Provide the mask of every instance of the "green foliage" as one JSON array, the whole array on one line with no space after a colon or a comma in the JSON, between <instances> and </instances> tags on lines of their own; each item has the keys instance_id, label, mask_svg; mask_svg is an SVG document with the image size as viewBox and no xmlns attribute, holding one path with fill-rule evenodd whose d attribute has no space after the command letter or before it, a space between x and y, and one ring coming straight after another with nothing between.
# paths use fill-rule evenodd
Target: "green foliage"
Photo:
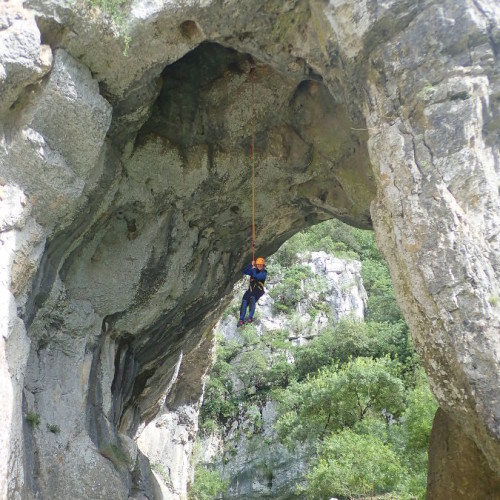
<instances>
[{"instance_id":1,"label":"green foliage","mask_svg":"<svg viewBox=\"0 0 500 500\"><path fill-rule=\"evenodd\" d=\"M52 424L47 424L47 430L55 434L59 434L60 432L60 428L58 425Z\"/></svg>"},{"instance_id":2,"label":"green foliage","mask_svg":"<svg viewBox=\"0 0 500 500\"><path fill-rule=\"evenodd\" d=\"M35 428L40 424L41 420L41 418L39 414L33 411L29 411L25 417L32 427Z\"/></svg>"},{"instance_id":3,"label":"green foliage","mask_svg":"<svg viewBox=\"0 0 500 500\"><path fill-rule=\"evenodd\" d=\"M362 275L363 283L368 294L368 303L366 320L370 321L383 322L394 322L403 321L401 312L395 298L390 275L386 264L380 261L369 259L362 262Z\"/></svg>"},{"instance_id":4,"label":"green foliage","mask_svg":"<svg viewBox=\"0 0 500 500\"><path fill-rule=\"evenodd\" d=\"M365 260L364 259L382 260L376 248L373 233L369 231L357 229L347 225L337 220L329 220L298 233L290 239L285 242L281 247L273 256L273 262L277 262L280 266L289 267L297 262L297 254L313 251L324 251L340 258Z\"/></svg>"},{"instance_id":5,"label":"green foliage","mask_svg":"<svg viewBox=\"0 0 500 500\"><path fill-rule=\"evenodd\" d=\"M206 435L209 435L215 432L218 428L217 421L211 418L207 418L205 415L205 418L200 418L199 427L201 432Z\"/></svg>"},{"instance_id":6,"label":"green foliage","mask_svg":"<svg viewBox=\"0 0 500 500\"><path fill-rule=\"evenodd\" d=\"M296 366L288 360L285 355L279 355L273 359L272 365L267 374L267 381L270 386L274 388L278 387L285 388L296 378Z\"/></svg>"},{"instance_id":7,"label":"green foliage","mask_svg":"<svg viewBox=\"0 0 500 500\"><path fill-rule=\"evenodd\" d=\"M348 428L337 434L333 434L323 441L319 449L319 459L317 464L307 476L308 483L304 490L307 498L315 499L329 499L335 496L347 497L373 495L394 490L402 480L405 471L394 451L376 436L357 434Z\"/></svg>"},{"instance_id":8,"label":"green foliage","mask_svg":"<svg viewBox=\"0 0 500 500\"><path fill-rule=\"evenodd\" d=\"M212 372L217 374L221 367L217 363L221 362L224 363L230 363L233 358L238 354L241 348L240 344L234 340L227 342L217 333L216 338L216 364L213 368Z\"/></svg>"},{"instance_id":9,"label":"green foliage","mask_svg":"<svg viewBox=\"0 0 500 500\"><path fill-rule=\"evenodd\" d=\"M264 384L266 380L267 368L267 361L265 356L259 350L245 351L241 354L235 365L238 375L245 385L246 388L254 386L258 387Z\"/></svg>"},{"instance_id":10,"label":"green foliage","mask_svg":"<svg viewBox=\"0 0 500 500\"><path fill-rule=\"evenodd\" d=\"M408 396L408 404L403 416L404 427L407 435L407 449L411 451L426 450L428 446L433 419L437 408L437 404L426 382L424 373L422 375L423 379Z\"/></svg>"},{"instance_id":11,"label":"green foliage","mask_svg":"<svg viewBox=\"0 0 500 500\"><path fill-rule=\"evenodd\" d=\"M188 500L212 500L225 492L229 485L229 481L224 481L221 476L217 471L208 469L202 466L197 466L195 469L193 484L189 492Z\"/></svg>"},{"instance_id":12,"label":"green foliage","mask_svg":"<svg viewBox=\"0 0 500 500\"><path fill-rule=\"evenodd\" d=\"M368 358L357 358L340 367L335 365L320 369L318 373L302 382L292 383L290 387L276 394L280 403L280 417L276 425L278 433L283 442L292 447L299 441L311 441L325 436L346 427L350 427L370 414L376 415L389 414L398 417L404 409L404 398L405 394L403 382L394 375L391 361L387 358L375 360Z\"/></svg>"},{"instance_id":13,"label":"green foliage","mask_svg":"<svg viewBox=\"0 0 500 500\"><path fill-rule=\"evenodd\" d=\"M245 327L241 329L241 337L243 338L245 346L250 347L259 344L260 340L256 329L254 325L245 325Z\"/></svg>"},{"instance_id":14,"label":"green foliage","mask_svg":"<svg viewBox=\"0 0 500 500\"><path fill-rule=\"evenodd\" d=\"M277 351L281 352L283 351L287 351L291 349L291 345L288 339L288 331L279 329L281 330L275 330L268 332L264 332L261 338L262 343L272 351Z\"/></svg>"},{"instance_id":15,"label":"green foliage","mask_svg":"<svg viewBox=\"0 0 500 500\"><path fill-rule=\"evenodd\" d=\"M385 262L375 259L367 259L362 261L362 265L361 274L364 286L368 294L372 293L373 288L377 286L388 287L392 288L392 284L388 268Z\"/></svg>"},{"instance_id":16,"label":"green foliage","mask_svg":"<svg viewBox=\"0 0 500 500\"><path fill-rule=\"evenodd\" d=\"M238 402L231 393L232 389L232 384L229 378L219 378L216 376L211 376L205 388L204 403L200 411L200 428L206 432L210 432L212 426L204 424L212 421L216 421L223 425L228 421L235 418L238 413Z\"/></svg>"},{"instance_id":17,"label":"green foliage","mask_svg":"<svg viewBox=\"0 0 500 500\"><path fill-rule=\"evenodd\" d=\"M312 271L308 266L300 265L293 265L285 270L285 271L280 282L275 285L270 292L271 297L275 300L275 307L279 310L288 311L296 306L305 293L304 286L305 280L313 277Z\"/></svg>"},{"instance_id":18,"label":"green foliage","mask_svg":"<svg viewBox=\"0 0 500 500\"><path fill-rule=\"evenodd\" d=\"M394 323L363 322L349 319L341 320L335 327L326 329L315 339L306 345L297 349L295 355L295 362L298 379L302 379L309 373L314 372L320 368L329 365L333 359L341 363L345 363L352 357L382 357L388 354L393 358L404 360L412 356L413 351L408 329L405 323L401 321Z\"/></svg>"},{"instance_id":19,"label":"green foliage","mask_svg":"<svg viewBox=\"0 0 500 500\"><path fill-rule=\"evenodd\" d=\"M85 0L88 5L92 7L97 7L101 10L103 14L108 16L116 22L121 23L123 22L124 12L123 8L128 2L128 0Z\"/></svg>"}]
</instances>

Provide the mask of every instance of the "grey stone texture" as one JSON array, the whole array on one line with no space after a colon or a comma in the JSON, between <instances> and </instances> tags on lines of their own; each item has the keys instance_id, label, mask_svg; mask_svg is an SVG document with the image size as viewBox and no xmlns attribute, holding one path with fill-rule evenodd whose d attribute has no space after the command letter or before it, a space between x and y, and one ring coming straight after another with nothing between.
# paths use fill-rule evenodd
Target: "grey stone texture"
<instances>
[{"instance_id":1,"label":"grey stone texture","mask_svg":"<svg viewBox=\"0 0 500 500\"><path fill-rule=\"evenodd\" d=\"M464 435L459 425L442 410L438 409L435 416L433 426L429 451L429 470L427 490L427 499L451 498L458 500L467 500L471 499L494 500L500 498L500 478L492 472L484 456L473 441Z\"/></svg>"},{"instance_id":2,"label":"grey stone texture","mask_svg":"<svg viewBox=\"0 0 500 500\"><path fill-rule=\"evenodd\" d=\"M499 84L500 6L494 0L289 1L133 1L120 24L82 0L14 0L0 3L0 399L0 498L62 497L73 489L73 498L109 498L111 485L116 485L116 498L162 495L144 456L129 443L167 405L169 412L199 400L210 359L206 342L243 264L249 260L251 243L251 66L255 90L257 251L268 256L295 231L331 216L362 227L373 227L394 279L397 295L439 403L477 445L495 475L500 473L499 309ZM34 429L24 417L29 411L39 415L42 423ZM85 481L74 470L82 464Z\"/></svg>"}]
</instances>

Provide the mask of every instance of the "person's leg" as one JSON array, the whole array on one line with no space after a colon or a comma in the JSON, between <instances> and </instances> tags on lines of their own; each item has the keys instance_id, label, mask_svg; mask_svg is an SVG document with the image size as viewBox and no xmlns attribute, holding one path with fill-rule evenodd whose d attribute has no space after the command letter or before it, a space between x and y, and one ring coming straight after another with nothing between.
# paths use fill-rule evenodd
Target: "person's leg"
<instances>
[{"instance_id":1,"label":"person's leg","mask_svg":"<svg viewBox=\"0 0 500 500\"><path fill-rule=\"evenodd\" d=\"M240 310L240 321L244 321L249 301L249 291L247 290L243 296L241 305Z\"/></svg>"},{"instance_id":2,"label":"person's leg","mask_svg":"<svg viewBox=\"0 0 500 500\"><path fill-rule=\"evenodd\" d=\"M253 296L251 296L249 300L249 321L252 321L255 312L256 306L256 298Z\"/></svg>"},{"instance_id":3,"label":"person's leg","mask_svg":"<svg viewBox=\"0 0 500 500\"><path fill-rule=\"evenodd\" d=\"M248 304L247 300L243 297L240 310L240 320L242 320L242 322L245 318L246 312L248 305Z\"/></svg>"}]
</instances>

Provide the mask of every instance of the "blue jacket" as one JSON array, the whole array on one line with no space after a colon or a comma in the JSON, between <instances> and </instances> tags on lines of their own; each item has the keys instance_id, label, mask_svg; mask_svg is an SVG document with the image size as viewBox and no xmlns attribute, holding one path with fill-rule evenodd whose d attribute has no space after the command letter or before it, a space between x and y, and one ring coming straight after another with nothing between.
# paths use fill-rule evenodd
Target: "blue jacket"
<instances>
[{"instance_id":1,"label":"blue jacket","mask_svg":"<svg viewBox=\"0 0 500 500\"><path fill-rule=\"evenodd\" d=\"M258 298L259 297L264 294L264 283L267 276L267 272L264 268L261 272L256 268L252 268L251 263L243 269L242 273L250 276L250 280L249 291Z\"/></svg>"}]
</instances>

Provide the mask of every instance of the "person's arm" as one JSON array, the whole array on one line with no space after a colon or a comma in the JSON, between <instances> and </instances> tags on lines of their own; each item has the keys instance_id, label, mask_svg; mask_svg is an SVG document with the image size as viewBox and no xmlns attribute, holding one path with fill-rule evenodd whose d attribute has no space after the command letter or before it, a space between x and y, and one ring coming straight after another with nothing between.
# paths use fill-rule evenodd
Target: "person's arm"
<instances>
[{"instance_id":1,"label":"person's arm","mask_svg":"<svg viewBox=\"0 0 500 500\"><path fill-rule=\"evenodd\" d=\"M256 268L251 268L251 270L249 274L252 277L258 280L264 282L267 276L267 271L263 269L264 270L260 271Z\"/></svg>"},{"instance_id":2,"label":"person's arm","mask_svg":"<svg viewBox=\"0 0 500 500\"><path fill-rule=\"evenodd\" d=\"M263 269L262 271L258 271L257 269L256 279L262 282L263 282L266 280L267 274L267 270Z\"/></svg>"},{"instance_id":3,"label":"person's arm","mask_svg":"<svg viewBox=\"0 0 500 500\"><path fill-rule=\"evenodd\" d=\"M242 273L248 275L252 276L252 271L256 270L251 266L253 265L249 264L242 270Z\"/></svg>"}]
</instances>

